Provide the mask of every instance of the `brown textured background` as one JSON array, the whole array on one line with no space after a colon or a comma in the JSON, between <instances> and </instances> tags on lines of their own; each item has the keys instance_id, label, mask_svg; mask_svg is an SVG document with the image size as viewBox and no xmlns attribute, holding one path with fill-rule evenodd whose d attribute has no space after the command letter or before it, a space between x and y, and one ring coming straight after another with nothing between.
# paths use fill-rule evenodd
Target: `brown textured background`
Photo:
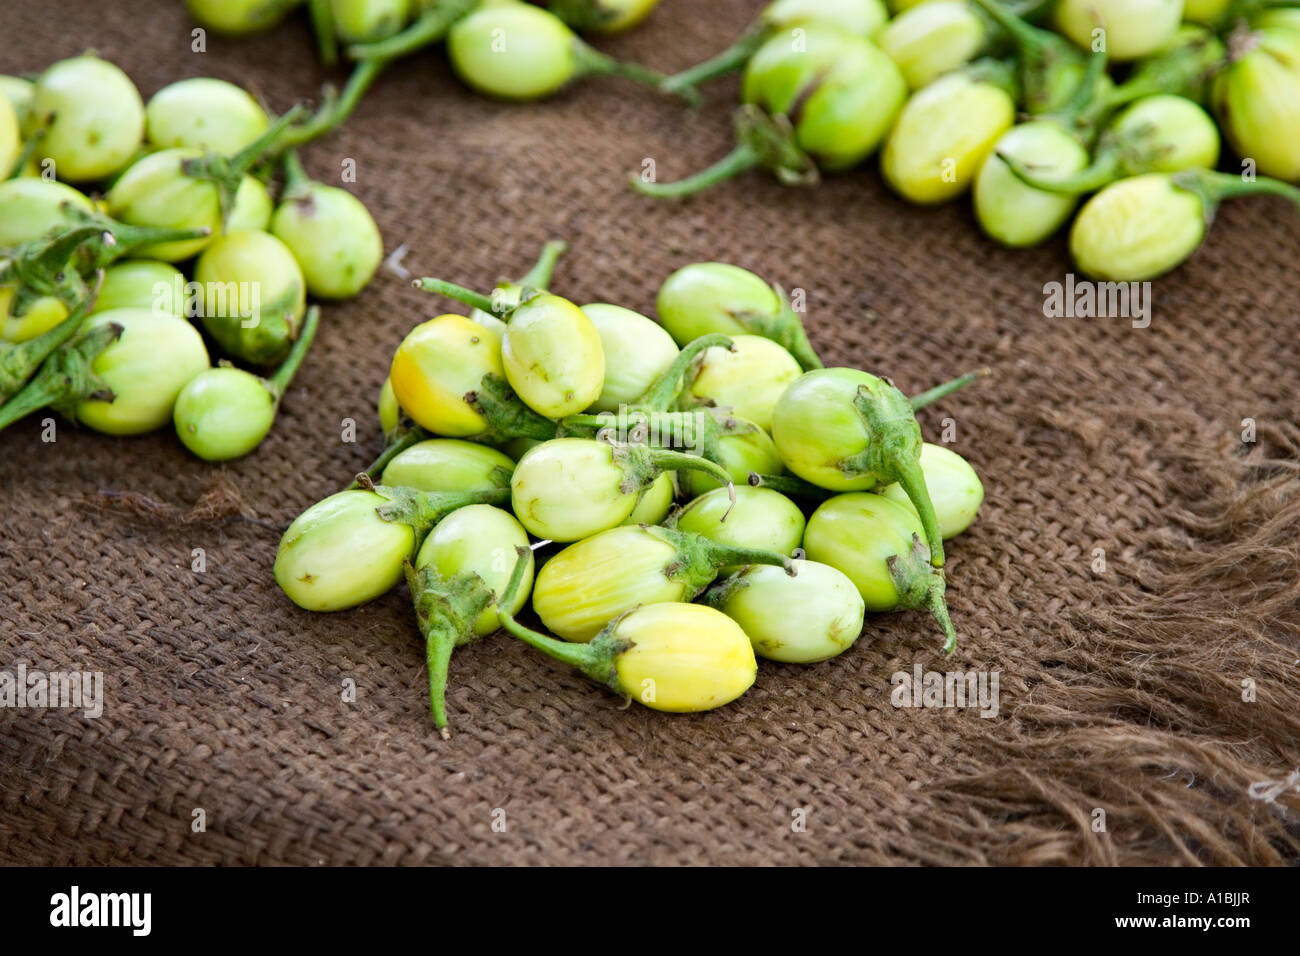
<instances>
[{"instance_id":1,"label":"brown textured background","mask_svg":"<svg viewBox=\"0 0 1300 956\"><path fill-rule=\"evenodd\" d=\"M950 546L950 604L962 642L945 664L935 628L921 613L872 618L860 643L836 661L804 668L763 663L754 690L715 714L675 717L631 707L501 634L458 653L452 664L452 741L437 738L427 712L423 653L404 589L355 612L315 617L292 607L269 577L279 528L366 464L381 444L372 403L395 343L438 305L386 273L357 301L327 308L321 334L270 438L253 457L217 469L190 458L171 433L120 441L65 426L49 445L31 420L0 435L0 665L104 671L105 714L0 710L0 861L11 863L1281 863L1300 851L1300 794L1252 798L1249 787L1300 769L1296 372L1300 364L1300 223L1282 203L1228 206L1196 259L1157 286L1152 328L1134 331L1125 320L1044 319L1041 285L1067 271L1063 240L1026 254L1000 250L979 236L966 201L922 211L891 196L870 167L799 194L755 174L684 205L652 205L624 189L624 174L652 155L665 179L693 170L727 150L733 83L716 85L699 115L620 81L588 81L542 105L501 105L467 92L432 51L394 69L343 132L307 150L309 171L335 183L342 158L357 159L357 191L382 224L388 249L409 243L408 267L481 287L527 268L545 237L571 240L555 289L579 301L612 300L650 313L661 279L688 261L722 258L809 293L811 335L827 360L889 374L911 391L985 363L997 377L923 416L930 438L947 415L988 490L980 522ZM0 72L32 71L91 46L126 69L146 95L178 78L211 74L248 85L277 110L315 95L324 79L301 21L249 42L211 38L207 55L193 54L179 2L9 0L0 41ZM734 36L760 5L752 0L668 0L644 29L602 47L671 70L691 63ZM893 709L888 699L890 673L924 666L1001 670L1001 716ZM93 505L102 490L133 491L185 508L211 489L215 475L239 492L250 521L180 526ZM808 808L807 833L791 832L792 809ZM1259 442L1241 443L1242 419L1258 422ZM358 421L358 443L339 440L344 418ZM206 549L207 573L190 571L191 549ZM345 677L359 685L357 704L340 702ZM191 833L192 810L202 807L208 832ZM1092 572L1094 548L1106 549L1107 572ZM1256 681L1258 701L1241 701L1243 679ZM1106 833L1090 828L1096 807L1107 811ZM506 810L507 833L492 832L495 809Z\"/></svg>"}]
</instances>

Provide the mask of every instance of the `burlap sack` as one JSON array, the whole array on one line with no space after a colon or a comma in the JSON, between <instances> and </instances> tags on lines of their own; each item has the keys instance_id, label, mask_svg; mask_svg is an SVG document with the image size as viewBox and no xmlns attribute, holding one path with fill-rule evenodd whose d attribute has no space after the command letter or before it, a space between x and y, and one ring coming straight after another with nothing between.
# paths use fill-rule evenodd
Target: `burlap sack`
<instances>
[{"instance_id":1,"label":"burlap sack","mask_svg":"<svg viewBox=\"0 0 1300 956\"><path fill-rule=\"evenodd\" d=\"M911 392L983 364L995 377L923 414L932 441L951 418L956 448L978 467L988 491L979 523L950 546L950 603L962 644L944 660L935 626L920 612L870 618L860 643L836 661L809 667L762 665L755 689L714 714L673 717L630 706L502 634L458 653L452 663L452 740L439 740L428 716L423 651L404 588L361 610L323 617L296 610L269 576L279 531L305 506L345 484L380 447L373 400L403 331L446 307L384 273L358 301L327 307L319 340L286 400L275 433L253 457L219 468L192 459L170 433L119 441L61 424L51 444L34 418L0 435L3 530L0 546L0 666L104 672L105 712L96 720L68 710L0 709L0 860L10 863L1278 863L1298 855L1299 715L1295 377L1300 364L1297 261L1300 221L1284 203L1264 201L1225 207L1206 246L1189 265L1153 287L1154 320L1045 318L1043 286L1069 271L1061 239L1033 252L1005 252L979 236L966 200L928 211L901 203L868 168L795 193L756 173L688 203L657 205L626 190L625 174L653 156L664 179L692 171L728 150L734 82L715 85L698 114L621 81L585 82L541 105L502 105L467 92L433 51L392 70L346 129L306 152L311 173L337 183L344 160L356 160L356 186L409 269L483 287L526 268L547 236L573 242L555 288L578 302L613 301L650 313L661 279L688 261L724 259L808 293L811 336L829 362L877 370ZM314 96L324 79L302 22L246 42L209 37L206 54L191 51L191 26L179 3L11 0L2 21L0 72L32 71L90 47L125 67L146 95L178 78L210 74L248 85L277 110ZM668 0L645 28L603 48L674 70L729 42L760 6L748 0ZM1000 673L1000 711L893 707L890 675L922 669Z\"/></svg>"}]
</instances>

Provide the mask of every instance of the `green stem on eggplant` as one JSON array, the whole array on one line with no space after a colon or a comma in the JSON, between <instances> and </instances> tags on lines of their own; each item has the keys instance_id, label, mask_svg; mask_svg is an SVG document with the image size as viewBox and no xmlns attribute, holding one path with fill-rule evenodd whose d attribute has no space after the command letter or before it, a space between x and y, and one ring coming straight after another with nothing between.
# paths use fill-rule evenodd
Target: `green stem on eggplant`
<instances>
[{"instance_id":1,"label":"green stem on eggplant","mask_svg":"<svg viewBox=\"0 0 1300 956\"><path fill-rule=\"evenodd\" d=\"M250 169L269 154L293 145L291 135L294 126L305 113L305 109L300 103L275 120L262 134L238 152L230 156L209 155L182 161L182 171L191 178L211 181L218 187L223 220L228 217L236 193Z\"/></svg>"},{"instance_id":2,"label":"green stem on eggplant","mask_svg":"<svg viewBox=\"0 0 1300 956\"><path fill-rule=\"evenodd\" d=\"M1208 30L1202 35L1196 36L1138 65L1124 82L1104 93L1099 99L1099 111L1110 112L1148 96L1165 93L1184 96L1195 101L1201 101L1208 81L1227 63L1228 53L1222 41Z\"/></svg>"},{"instance_id":3,"label":"green stem on eggplant","mask_svg":"<svg viewBox=\"0 0 1300 956\"><path fill-rule=\"evenodd\" d=\"M103 236L101 241L88 240L81 243L85 260L81 264L82 268L94 270L106 267L119 259L129 256L134 250L150 245L182 242L209 237L213 231L208 227L183 228L140 226L120 222L101 214L89 214L65 204L65 213L71 219L80 219Z\"/></svg>"},{"instance_id":4,"label":"green stem on eggplant","mask_svg":"<svg viewBox=\"0 0 1300 956\"><path fill-rule=\"evenodd\" d=\"M741 143L723 159L708 168L677 181L669 183L645 180L640 173L630 174L629 182L637 192L652 198L681 198L704 191L732 178L757 168L761 165L758 154L747 144Z\"/></svg>"},{"instance_id":5,"label":"green stem on eggplant","mask_svg":"<svg viewBox=\"0 0 1300 956\"><path fill-rule=\"evenodd\" d=\"M0 407L0 431L29 414L48 406L68 413L79 402L91 399L113 401L113 394L94 372L93 363L98 356L121 337L123 326L111 322L96 326L78 337L67 342L51 353L30 381Z\"/></svg>"},{"instance_id":6,"label":"green stem on eggplant","mask_svg":"<svg viewBox=\"0 0 1300 956\"><path fill-rule=\"evenodd\" d=\"M719 465L719 440L722 434L719 424L709 411L649 411L638 408L629 408L615 413L581 414L566 417L558 423L555 437L601 438L606 429L614 428L614 434L624 436L629 443L667 449L690 448L700 457Z\"/></svg>"},{"instance_id":7,"label":"green stem on eggplant","mask_svg":"<svg viewBox=\"0 0 1300 956\"><path fill-rule=\"evenodd\" d=\"M1033 170L1033 165L1000 152L998 156L1018 179L1036 189L1062 195L1079 195L1100 189L1122 175L1122 155L1119 149L1105 143L1104 138L1089 166L1073 174L1048 178L1038 177Z\"/></svg>"},{"instance_id":8,"label":"green stem on eggplant","mask_svg":"<svg viewBox=\"0 0 1300 956\"><path fill-rule=\"evenodd\" d=\"M714 347L730 350L734 348L733 340L725 335L714 333L694 339L682 348L672 363L633 404L633 410L652 412L666 411L676 402L684 387L684 378L691 365L707 350Z\"/></svg>"},{"instance_id":9,"label":"green stem on eggplant","mask_svg":"<svg viewBox=\"0 0 1300 956\"><path fill-rule=\"evenodd\" d=\"M664 89L672 92L686 88L695 88L713 79L742 69L769 36L771 30L761 21L756 21L729 47L709 59L670 76L663 83Z\"/></svg>"},{"instance_id":10,"label":"green stem on eggplant","mask_svg":"<svg viewBox=\"0 0 1300 956\"><path fill-rule=\"evenodd\" d=\"M923 472L918 461L900 455L894 467L897 482L916 508L929 541L930 561L935 568L942 568L944 561L942 539L937 516L926 485Z\"/></svg>"},{"instance_id":11,"label":"green stem on eggplant","mask_svg":"<svg viewBox=\"0 0 1300 956\"><path fill-rule=\"evenodd\" d=\"M416 568L408 561L405 566L405 573L420 629L426 641L426 659L428 674L430 706L435 722L443 739L450 738L445 702L450 660L454 649L477 640L475 622L495 600L493 592L478 574L468 571L446 580L431 567Z\"/></svg>"},{"instance_id":12,"label":"green stem on eggplant","mask_svg":"<svg viewBox=\"0 0 1300 956\"><path fill-rule=\"evenodd\" d=\"M390 462L403 452L417 444L433 437L431 433L417 425L411 424L397 431L378 457L361 473L373 481L379 479ZM361 487L360 476L346 490L351 490Z\"/></svg>"},{"instance_id":13,"label":"green stem on eggplant","mask_svg":"<svg viewBox=\"0 0 1300 956\"><path fill-rule=\"evenodd\" d=\"M630 446L634 448L644 448L647 452L646 459L654 469L654 477L643 483L642 488L648 487L658 475L665 471L695 471L706 474L722 484L727 488L730 500L729 515L736 502L736 497L734 484L728 472L720 465L703 457L659 448L649 448L645 446ZM727 520L725 515L722 520Z\"/></svg>"},{"instance_id":14,"label":"green stem on eggplant","mask_svg":"<svg viewBox=\"0 0 1300 956\"><path fill-rule=\"evenodd\" d=\"M548 240L544 244L538 259L528 273L520 279L515 284L522 288L531 288L543 291L549 288L556 267L560 258L567 253L569 246L565 240Z\"/></svg>"},{"instance_id":15,"label":"green stem on eggplant","mask_svg":"<svg viewBox=\"0 0 1300 956\"><path fill-rule=\"evenodd\" d=\"M764 487L790 497L795 497L815 501L822 501L832 497L834 493L798 478L787 475L763 475L752 471L748 478L748 484L753 487Z\"/></svg>"},{"instance_id":16,"label":"green stem on eggplant","mask_svg":"<svg viewBox=\"0 0 1300 956\"><path fill-rule=\"evenodd\" d=\"M545 635L519 624L515 619L512 609L523 582L527 566L527 548L517 548L517 560L509 582L497 603L500 620L504 629L527 644L555 659L572 666L597 682L609 687L619 694L623 693L617 679L615 659L632 646L629 641L607 637L608 628L588 643L570 643Z\"/></svg>"},{"instance_id":17,"label":"green stem on eggplant","mask_svg":"<svg viewBox=\"0 0 1300 956\"><path fill-rule=\"evenodd\" d=\"M797 576L797 566L791 558L768 550L722 543L688 532L660 528L669 536L675 536L687 564L709 569L714 576L722 567L745 565L768 565L782 567L789 577Z\"/></svg>"},{"instance_id":18,"label":"green stem on eggplant","mask_svg":"<svg viewBox=\"0 0 1300 956\"><path fill-rule=\"evenodd\" d=\"M483 376L478 388L464 395L464 400L488 422L485 432L466 438L470 441L498 445L517 438L525 438L545 441L555 437L556 423L530 408L517 396L503 377L489 374Z\"/></svg>"},{"instance_id":19,"label":"green stem on eggplant","mask_svg":"<svg viewBox=\"0 0 1300 956\"><path fill-rule=\"evenodd\" d=\"M281 201L290 200L305 195L314 181L307 174L295 148L285 151L281 166L284 179L284 186Z\"/></svg>"},{"instance_id":20,"label":"green stem on eggplant","mask_svg":"<svg viewBox=\"0 0 1300 956\"><path fill-rule=\"evenodd\" d=\"M794 310L783 288L773 284L773 290L782 306L775 316L761 313L732 313L732 318L751 332L774 341L791 353L803 371L823 368L824 364L811 345L801 318Z\"/></svg>"},{"instance_id":21,"label":"green stem on eggplant","mask_svg":"<svg viewBox=\"0 0 1300 956\"><path fill-rule=\"evenodd\" d=\"M73 264L73 256L93 243L111 247L115 244L114 238L99 224L84 223L72 226L48 238L35 239L21 244L0 260L0 283L18 286L9 310L16 316L23 316L34 301L46 297L55 297L71 310L84 300L88 291L85 281ZM100 257L91 255L92 260Z\"/></svg>"},{"instance_id":22,"label":"green stem on eggplant","mask_svg":"<svg viewBox=\"0 0 1300 956\"><path fill-rule=\"evenodd\" d=\"M812 345L801 317L794 310L783 288L778 285L773 285L782 304L782 311L776 320L780 324L773 327L770 334L774 341L784 346L794 357L804 372L825 367L824 363Z\"/></svg>"},{"instance_id":23,"label":"green stem on eggplant","mask_svg":"<svg viewBox=\"0 0 1300 956\"><path fill-rule=\"evenodd\" d=\"M317 332L320 318L320 307L314 304L307 311L303 325L289 354L281 365L271 377L265 380L266 385L278 404L282 398L313 342Z\"/></svg>"},{"instance_id":24,"label":"green stem on eggplant","mask_svg":"<svg viewBox=\"0 0 1300 956\"><path fill-rule=\"evenodd\" d=\"M820 181L820 174L814 160L796 145L792 121L784 115L771 116L754 104L745 104L738 108L734 116L737 146L728 156L707 169L674 183L646 182L640 174L631 174L630 182L634 189L652 198L679 198L704 190L744 172L761 167L773 173L783 185L795 187L812 187Z\"/></svg>"},{"instance_id":25,"label":"green stem on eggplant","mask_svg":"<svg viewBox=\"0 0 1300 956\"><path fill-rule=\"evenodd\" d=\"M451 282L431 277L412 280L412 286L427 292L440 295L499 318L513 311L514 306L507 306L501 302L495 301L494 297L483 294Z\"/></svg>"},{"instance_id":26,"label":"green stem on eggplant","mask_svg":"<svg viewBox=\"0 0 1300 956\"><path fill-rule=\"evenodd\" d=\"M409 525L417 531L417 541L431 528L449 514L471 504L503 505L509 500L509 489L504 487L475 491L429 492L401 487L377 486L364 472L356 477L361 490L373 491L377 487L383 487L388 497L386 502L375 509L379 517L388 522Z\"/></svg>"},{"instance_id":27,"label":"green stem on eggplant","mask_svg":"<svg viewBox=\"0 0 1300 956\"><path fill-rule=\"evenodd\" d=\"M331 68L337 65L339 52L337 29L331 6L331 0L310 0L308 4L313 30L317 43L318 54L323 65Z\"/></svg>"},{"instance_id":28,"label":"green stem on eggplant","mask_svg":"<svg viewBox=\"0 0 1300 956\"><path fill-rule=\"evenodd\" d=\"M930 551L930 561L937 569L944 565L943 539L937 517L926 486L919 460L922 444L921 432L909 400L887 380L879 379L872 385L860 385L852 403L870 440L862 452L839 462L844 475L874 475L882 484L896 483L901 486L919 515Z\"/></svg>"},{"instance_id":29,"label":"green stem on eggplant","mask_svg":"<svg viewBox=\"0 0 1300 956\"><path fill-rule=\"evenodd\" d=\"M1078 79L1072 79L1070 75L1086 71L1083 55L1070 41L1055 33L1032 25L995 0L972 0L983 12L1010 36L1018 50L1025 103L1029 112L1034 114L1051 113L1063 107L1078 90Z\"/></svg>"},{"instance_id":30,"label":"green stem on eggplant","mask_svg":"<svg viewBox=\"0 0 1300 956\"><path fill-rule=\"evenodd\" d=\"M662 73L637 63L618 60L600 52L576 36L573 41L576 65L575 76L611 76L624 78L681 98L690 106L695 107L702 101L699 92L691 86L678 86L671 88L667 84L670 78Z\"/></svg>"},{"instance_id":31,"label":"green stem on eggplant","mask_svg":"<svg viewBox=\"0 0 1300 956\"><path fill-rule=\"evenodd\" d=\"M1101 49L1095 50L1088 56L1083 74L1072 94L1060 109L1043 117L1057 122L1079 142L1087 148L1096 138L1098 129L1104 118L1110 115L1112 108L1106 99L1106 93L1114 87L1106 82L1109 59L1105 45Z\"/></svg>"},{"instance_id":32,"label":"green stem on eggplant","mask_svg":"<svg viewBox=\"0 0 1300 956\"><path fill-rule=\"evenodd\" d=\"M344 123L352 114L387 65L387 61L367 60L356 64L340 94L327 86L322 105L306 122L291 127L282 138L280 146L287 149L303 145L329 133Z\"/></svg>"},{"instance_id":33,"label":"green stem on eggplant","mask_svg":"<svg viewBox=\"0 0 1300 956\"><path fill-rule=\"evenodd\" d=\"M929 551L917 536L913 536L911 549L908 554L891 556L886 562L899 596L899 607L905 609L927 609L939 624L945 635L944 653L951 653L956 649L957 638L945 601L946 579L942 570L929 564Z\"/></svg>"},{"instance_id":34,"label":"green stem on eggplant","mask_svg":"<svg viewBox=\"0 0 1300 956\"><path fill-rule=\"evenodd\" d=\"M1225 199L1259 195L1270 195L1286 199L1300 209L1300 188L1265 176L1247 181L1237 174L1217 172L1203 169L1188 169L1172 174L1171 179L1176 186L1199 196L1203 202L1207 220L1211 218L1218 204Z\"/></svg>"},{"instance_id":35,"label":"green stem on eggplant","mask_svg":"<svg viewBox=\"0 0 1300 956\"><path fill-rule=\"evenodd\" d=\"M47 135L49 125L43 125L34 132L23 145L14 163L4 178L6 181L19 178L34 155L37 148Z\"/></svg>"},{"instance_id":36,"label":"green stem on eggplant","mask_svg":"<svg viewBox=\"0 0 1300 956\"><path fill-rule=\"evenodd\" d=\"M446 686L449 676L450 659L456 644L457 635L450 623L440 616L426 612L419 624L426 639L426 658L431 712L443 739L450 739L445 703ZM411 574L408 569L408 581Z\"/></svg>"},{"instance_id":37,"label":"green stem on eggplant","mask_svg":"<svg viewBox=\"0 0 1300 956\"><path fill-rule=\"evenodd\" d=\"M103 281L102 269L96 275L81 303L59 324L36 337L16 345L0 345L0 405L17 394L49 356L71 339L80 329L85 319L93 308Z\"/></svg>"},{"instance_id":38,"label":"green stem on eggplant","mask_svg":"<svg viewBox=\"0 0 1300 956\"><path fill-rule=\"evenodd\" d=\"M415 21L400 32L383 40L369 43L349 45L347 55L358 62L381 61L386 63L418 51L443 39L452 25L480 5L481 0L439 0L436 4L425 10Z\"/></svg>"},{"instance_id":39,"label":"green stem on eggplant","mask_svg":"<svg viewBox=\"0 0 1300 956\"><path fill-rule=\"evenodd\" d=\"M909 403L914 411L925 407L960 390L973 383L991 375L991 369L985 367L965 374L927 390L909 399Z\"/></svg>"}]
</instances>

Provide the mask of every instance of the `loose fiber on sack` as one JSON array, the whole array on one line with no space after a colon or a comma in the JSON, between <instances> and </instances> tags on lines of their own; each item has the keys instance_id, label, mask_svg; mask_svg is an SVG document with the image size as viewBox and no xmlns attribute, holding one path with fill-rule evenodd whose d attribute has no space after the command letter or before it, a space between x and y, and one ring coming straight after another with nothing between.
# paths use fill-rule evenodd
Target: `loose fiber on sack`
<instances>
[{"instance_id":1,"label":"loose fiber on sack","mask_svg":"<svg viewBox=\"0 0 1300 956\"><path fill-rule=\"evenodd\" d=\"M839 660L804 668L763 664L753 692L719 712L677 718L632 708L501 634L456 654L448 701L455 737L440 741L428 716L423 650L404 589L357 611L326 616L297 611L269 576L279 532L303 507L346 483L379 449L373 401L393 349L408 327L446 307L385 273L358 301L326 308L319 337L266 444L250 458L216 469L190 458L169 433L123 442L60 425L57 443L43 444L36 419L1 435L0 665L105 672L105 712L97 721L69 711L0 710L0 861L11 863L1282 863L1300 856L1300 792L1284 783L1300 766L1300 508L1295 383L1300 366L1300 224L1283 203L1229 204L1193 263L1154 287L1154 322L1044 318L1042 284L1069 271L1061 241L1027 254L998 250L978 235L964 201L933 211L904 206L866 169L796 193L755 174L687 203L658 205L630 194L623 177L651 156L665 180L700 167L728 149L734 84L720 83L700 114L616 81L586 83L543 105L499 105L464 90L432 52L391 70L346 129L306 152L311 174L334 182L344 158L357 161L356 191L378 216L389 249L408 243L407 268L480 286L527 268L546 237L571 240L555 289L577 301L614 301L649 313L662 278L691 260L729 260L808 293L811 337L826 359L891 375L910 392L984 364L995 376L923 413L931 439L949 417L988 490L980 521L949 547L950 604L962 643L948 661L930 619L919 613L870 618L862 641ZM56 18L38 0L13 0L0 46L0 72L29 72L93 44L149 93L182 76L214 75L246 84L280 111L324 82L301 24L247 42L210 38L206 55L190 52L190 25L178 2L69 0ZM667 1L644 29L605 47L671 70L698 60L738 33L759 3ZM890 674L923 668L1000 671L1001 711L894 709ZM357 703L341 701L343 679L356 680ZM791 830L794 809L807 808L807 832ZM357 421L358 442L340 440L347 418ZM195 809L205 810L207 832L190 831ZM206 572L191 571L193 549L205 550ZM492 832L495 809L506 811L507 832ZM1259 440L1241 441L1249 417Z\"/></svg>"}]
</instances>

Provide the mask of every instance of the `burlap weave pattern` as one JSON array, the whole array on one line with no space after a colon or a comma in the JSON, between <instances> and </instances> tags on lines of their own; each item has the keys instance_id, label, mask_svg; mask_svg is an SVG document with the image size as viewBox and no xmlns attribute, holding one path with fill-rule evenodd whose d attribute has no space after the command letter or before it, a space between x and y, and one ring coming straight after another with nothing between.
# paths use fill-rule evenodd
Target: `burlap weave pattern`
<instances>
[{"instance_id":1,"label":"burlap weave pattern","mask_svg":"<svg viewBox=\"0 0 1300 956\"><path fill-rule=\"evenodd\" d=\"M951 609L962 643L946 662L934 624L919 612L870 618L860 643L835 661L803 668L762 663L757 686L738 703L706 715L674 717L632 707L502 634L456 653L448 701L455 737L440 741L428 716L423 650L404 588L356 612L310 616L284 599L269 576L279 530L305 506L346 483L379 449L373 399L403 331L446 307L385 272L358 301L326 307L320 335L268 441L253 457L217 468L192 459L170 433L119 441L63 425L50 445L33 419L0 434L0 667L104 671L107 701L98 721L68 711L0 710L0 861L11 863L1282 863L1300 850L1300 793L1256 799L1249 787L1300 769L1297 454L1295 379L1300 366L1300 220L1277 201L1228 205L1193 262L1156 286L1151 328L1116 319L1045 319L1042 286L1070 270L1061 239L1029 253L1001 251L978 234L966 200L930 210L906 206L868 168L795 193L756 173L684 204L652 204L625 189L625 174L653 156L664 179L694 170L729 149L733 81L712 86L699 114L618 80L585 82L542 105L501 105L464 90L436 52L393 68L345 130L305 151L310 173L336 183L343 159L356 159L356 192L378 217L389 250L408 243L407 268L481 287L527 268L546 237L571 240L554 289L578 302L611 301L651 313L659 282L683 263L731 261L808 294L810 334L826 360L889 374L908 392L985 364L995 377L922 415L932 441L948 417L988 489L979 523L949 545ZM123 66L147 95L182 76L213 75L248 85L277 110L315 96L325 78L301 22L246 42L209 37L207 54L194 53L181 4L146 0L11 2L0 39L0 72L29 72L90 47ZM645 28L602 48L672 70L729 42L760 6L749 0L667 0ZM890 674L924 667L1001 672L1000 715L891 707ZM135 492L184 510L212 490L250 520L163 521L102 492ZM341 701L343 679L356 680L358 702ZM807 832L791 830L794 809L807 809ZM347 418L358 422L358 442L340 440ZM206 811L207 832L191 832L194 809ZM194 548L205 550L206 572L190 570ZM1240 440L1249 417L1259 441Z\"/></svg>"}]
</instances>

